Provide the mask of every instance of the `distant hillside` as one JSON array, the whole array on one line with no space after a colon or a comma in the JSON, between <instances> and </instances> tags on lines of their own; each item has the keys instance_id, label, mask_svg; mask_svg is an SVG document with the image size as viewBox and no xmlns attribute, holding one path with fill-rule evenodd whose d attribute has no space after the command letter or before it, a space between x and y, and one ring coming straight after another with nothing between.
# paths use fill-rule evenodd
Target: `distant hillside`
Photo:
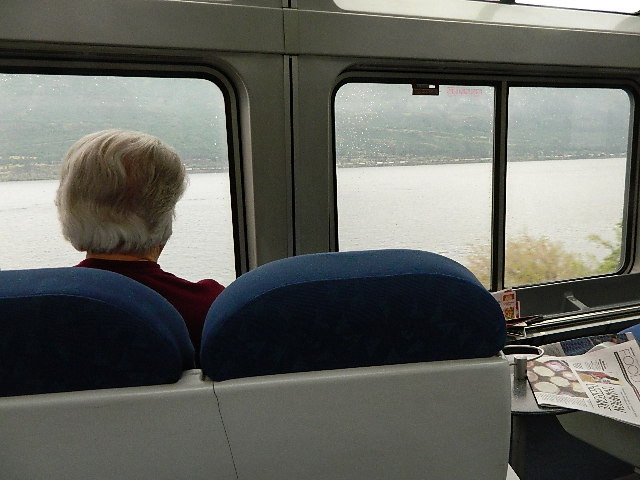
<instances>
[{"instance_id":1,"label":"distant hillside","mask_svg":"<svg viewBox=\"0 0 640 480\"><path fill-rule=\"evenodd\" d=\"M338 91L336 98L336 149L339 162L346 164L364 159L372 161L387 159L424 162L439 160L467 159L488 160L492 157L494 97L491 88L473 87L465 88L441 86L439 96L413 96L410 85L347 84ZM536 88L512 88L510 92L508 136L508 152L510 160L526 160L558 157L625 156L628 139L630 104L628 95L620 90Z\"/></svg>"},{"instance_id":2,"label":"distant hillside","mask_svg":"<svg viewBox=\"0 0 640 480\"><path fill-rule=\"evenodd\" d=\"M10 165L37 176L36 170L47 176L51 169L46 165L57 165L67 150L76 140L89 133L109 128L133 129L158 136L176 149L188 166L197 168L224 169L227 165L226 121L222 96L217 86L207 80L193 79L177 79L18 75L0 75L0 176Z\"/></svg>"},{"instance_id":3,"label":"distant hillside","mask_svg":"<svg viewBox=\"0 0 640 480\"><path fill-rule=\"evenodd\" d=\"M188 166L195 170L215 171L227 169L226 119L222 94L215 84L203 79L180 79L0 74L0 180L55 178L60 160L70 145L85 134L108 128L124 128L138 130L158 136L174 147ZM342 166L396 162L409 164L460 161L490 161L493 149L493 93L489 87L441 87L439 96L413 96L409 85L347 84L338 91L335 105L337 162ZM627 148L629 99L623 91L537 88L511 89L509 119L509 158L513 160L541 159L559 157L624 156Z\"/></svg>"}]
</instances>

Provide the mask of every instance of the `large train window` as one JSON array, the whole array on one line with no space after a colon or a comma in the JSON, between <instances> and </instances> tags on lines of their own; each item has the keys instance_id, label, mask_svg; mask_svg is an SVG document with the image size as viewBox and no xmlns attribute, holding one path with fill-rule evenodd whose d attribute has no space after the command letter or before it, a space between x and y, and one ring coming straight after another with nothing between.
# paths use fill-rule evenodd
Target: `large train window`
<instances>
[{"instance_id":1,"label":"large train window","mask_svg":"<svg viewBox=\"0 0 640 480\"><path fill-rule=\"evenodd\" d=\"M429 92L429 85L350 83L339 88L335 98L335 135L337 171L338 239L341 250L388 248L412 248L438 252L469 266L473 263L486 270L490 264L492 167L494 103L494 87L479 85L441 85Z\"/></svg>"},{"instance_id":2,"label":"large train window","mask_svg":"<svg viewBox=\"0 0 640 480\"><path fill-rule=\"evenodd\" d=\"M0 241L0 266L2 270L76 265L84 256L62 238L53 201L56 189L59 165L63 155L76 140L89 133L109 128L120 128L136 130L157 136L177 150L189 171L189 187L178 205L173 235L159 260L163 269L192 280L212 277L226 285L236 277L230 194L225 105L222 92L216 84L204 79L182 78L24 74L0 74L0 190L3 201L0 207L0 220L4 226Z\"/></svg>"},{"instance_id":3,"label":"large train window","mask_svg":"<svg viewBox=\"0 0 640 480\"><path fill-rule=\"evenodd\" d=\"M508 122L505 285L532 284L615 272L621 265L621 243L629 135L630 97L625 91L616 89L521 87L510 87L509 92L509 107Z\"/></svg>"},{"instance_id":4,"label":"large train window","mask_svg":"<svg viewBox=\"0 0 640 480\"><path fill-rule=\"evenodd\" d=\"M569 0L515 0L516 5L517 4L552 7L586 10L599 11L617 13L636 14L640 8L640 3L636 0L596 0L577 2ZM500 1L498 0L488 0L491 1Z\"/></svg>"},{"instance_id":5,"label":"large train window","mask_svg":"<svg viewBox=\"0 0 640 480\"><path fill-rule=\"evenodd\" d=\"M501 81L494 85L382 83L346 83L337 90L334 103L338 229L339 250L386 248L415 248L438 252L468 266L487 287L518 286L613 273L623 267L621 249L626 211L629 133L631 102L628 92L618 88L528 86Z\"/></svg>"}]
</instances>

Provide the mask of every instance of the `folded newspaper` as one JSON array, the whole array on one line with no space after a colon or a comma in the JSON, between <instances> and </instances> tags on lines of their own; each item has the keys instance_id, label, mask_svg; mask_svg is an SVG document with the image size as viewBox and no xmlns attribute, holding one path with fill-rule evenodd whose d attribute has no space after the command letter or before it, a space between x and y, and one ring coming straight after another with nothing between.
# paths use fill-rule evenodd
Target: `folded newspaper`
<instances>
[{"instance_id":1,"label":"folded newspaper","mask_svg":"<svg viewBox=\"0 0 640 480\"><path fill-rule=\"evenodd\" d=\"M543 347L546 352L554 355L545 355L527 364L527 375L538 404L548 406L558 406L590 412L609 417L631 424L640 426L640 347L631 334L624 334L590 337L551 344Z\"/></svg>"}]
</instances>

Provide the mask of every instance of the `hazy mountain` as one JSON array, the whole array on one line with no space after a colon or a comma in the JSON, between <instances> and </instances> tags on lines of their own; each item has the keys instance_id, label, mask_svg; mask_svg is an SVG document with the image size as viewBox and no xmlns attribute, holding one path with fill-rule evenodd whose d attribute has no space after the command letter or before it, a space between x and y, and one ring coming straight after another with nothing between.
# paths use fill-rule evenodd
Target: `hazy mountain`
<instances>
[{"instance_id":1,"label":"hazy mountain","mask_svg":"<svg viewBox=\"0 0 640 480\"><path fill-rule=\"evenodd\" d=\"M219 88L209 80L182 78L115 77L0 74L0 179L55 177L58 163L71 144L87 133L108 128L124 128L138 130L158 136L174 147L189 167L223 170L227 164L226 116L223 96ZM342 165L396 160L420 163L466 159L491 159L493 150L493 127L494 95L492 87L470 86L440 86L438 96L412 95L411 85L401 84L347 84L337 91L335 103L335 129L337 160ZM627 149L630 101L625 91L612 89L536 88L511 88L509 106L509 158L513 160L548 158L562 156L584 157L591 156L624 155Z\"/></svg>"}]
</instances>

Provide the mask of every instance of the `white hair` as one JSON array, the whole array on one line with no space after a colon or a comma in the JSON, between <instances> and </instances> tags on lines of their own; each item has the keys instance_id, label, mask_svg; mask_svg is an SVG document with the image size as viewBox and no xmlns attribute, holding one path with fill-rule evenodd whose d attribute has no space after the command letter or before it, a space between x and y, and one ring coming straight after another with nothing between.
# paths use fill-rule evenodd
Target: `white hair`
<instances>
[{"instance_id":1,"label":"white hair","mask_svg":"<svg viewBox=\"0 0 640 480\"><path fill-rule=\"evenodd\" d=\"M185 191L186 185L185 169L177 153L157 138L140 132L113 129L98 132L85 136L74 144L66 154L62 162L60 182L55 201L64 237L78 250L93 253L145 253L155 247L165 245L172 233L172 222L175 215L175 205Z\"/></svg>"}]
</instances>

